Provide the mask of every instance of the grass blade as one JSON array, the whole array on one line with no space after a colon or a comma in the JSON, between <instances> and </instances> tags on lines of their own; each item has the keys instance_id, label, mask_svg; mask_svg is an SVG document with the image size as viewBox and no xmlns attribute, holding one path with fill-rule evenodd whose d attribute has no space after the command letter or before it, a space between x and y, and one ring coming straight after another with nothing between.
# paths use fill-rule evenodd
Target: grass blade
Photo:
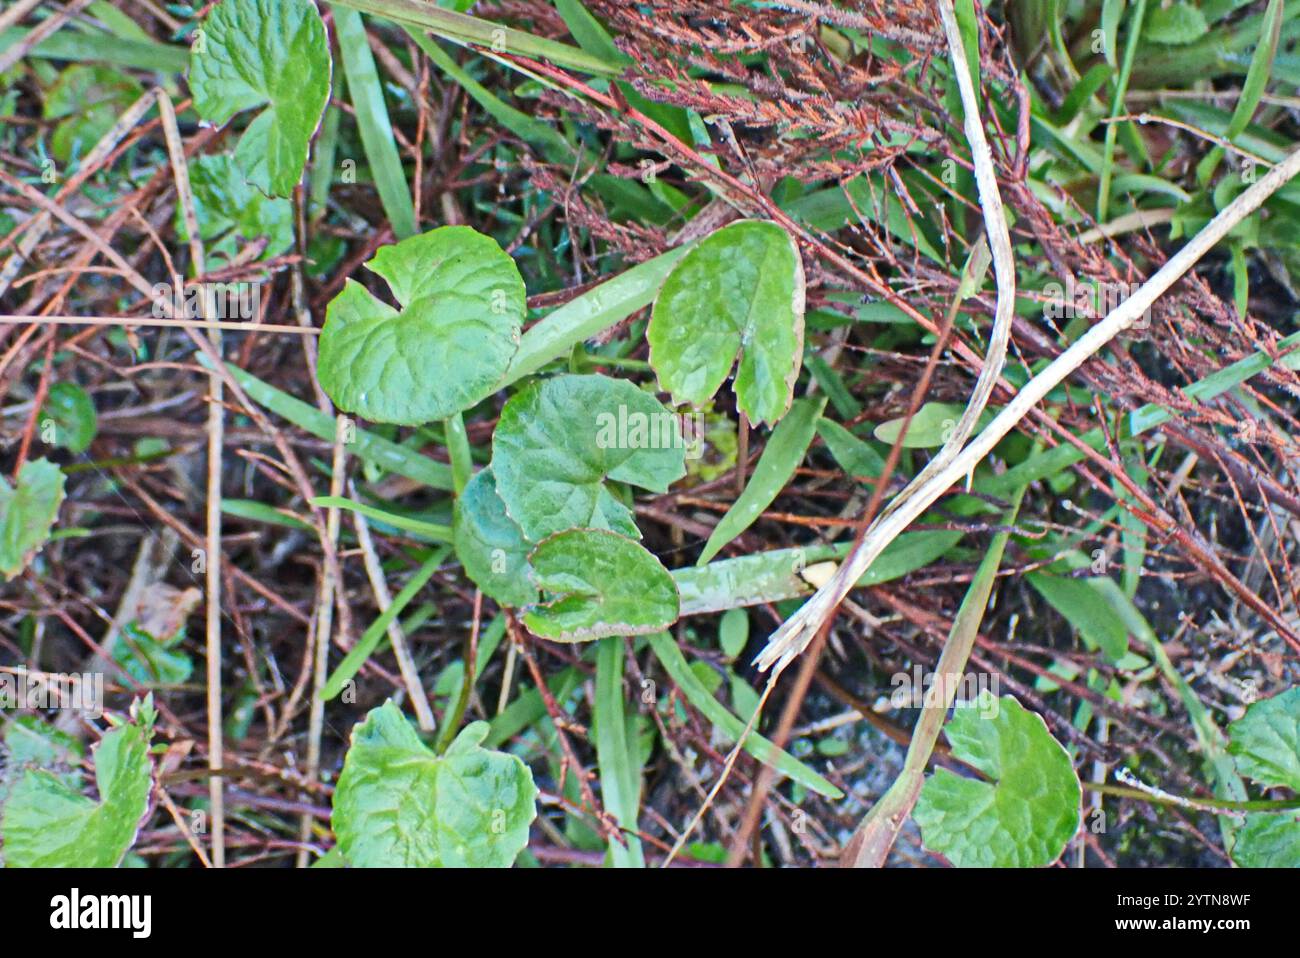
<instances>
[{"instance_id":1,"label":"grass blade","mask_svg":"<svg viewBox=\"0 0 1300 958\"><path fill-rule=\"evenodd\" d=\"M622 71L622 66L573 47L475 17L413 0L333 0L336 12L345 7L410 25L415 25L452 40L480 45L494 50L549 61L556 65L600 76L618 76Z\"/></svg>"},{"instance_id":2,"label":"grass blade","mask_svg":"<svg viewBox=\"0 0 1300 958\"><path fill-rule=\"evenodd\" d=\"M1261 41L1256 47L1224 137L1231 142L1247 128L1265 92L1279 45L1282 24L1283 0L1270 0L1261 28ZM1224 153L1223 147L1215 146L1197 165L1197 181L1203 185L1209 183Z\"/></svg>"},{"instance_id":3,"label":"grass blade","mask_svg":"<svg viewBox=\"0 0 1300 958\"><path fill-rule=\"evenodd\" d=\"M312 505L324 508L338 508L353 511L378 522L424 537L433 541L450 543L452 539L452 529L448 526L432 523L393 513L340 496L319 496L310 500Z\"/></svg>"},{"instance_id":4,"label":"grass blade","mask_svg":"<svg viewBox=\"0 0 1300 958\"><path fill-rule=\"evenodd\" d=\"M356 427L354 440L347 445L349 452L388 471L439 490L452 490L453 484L450 467L388 440ZM227 369L252 400L319 439L334 442L336 429L335 420L313 406L261 380L234 364L227 363ZM205 354L196 354L196 361L206 368L212 368Z\"/></svg>"},{"instance_id":5,"label":"grass blade","mask_svg":"<svg viewBox=\"0 0 1300 958\"><path fill-rule=\"evenodd\" d=\"M648 637L651 648L670 677L686 697L687 701L734 742L744 730L745 724L714 698L690 668L676 643L665 632ZM750 733L744 744L744 749L761 762L771 765L775 770L821 795L834 799L843 798L843 793L823 777L757 733Z\"/></svg>"},{"instance_id":6,"label":"grass blade","mask_svg":"<svg viewBox=\"0 0 1300 958\"><path fill-rule=\"evenodd\" d=\"M322 700L329 701L338 696L347 682L353 678L377 648L386 635L389 625L396 619L443 562L450 550L444 547L434 550L412 577L394 598L390 607L377 617L325 683L321 693Z\"/></svg>"},{"instance_id":7,"label":"grass blade","mask_svg":"<svg viewBox=\"0 0 1300 958\"><path fill-rule=\"evenodd\" d=\"M644 262L593 288L553 311L526 332L500 389L537 371L551 361L568 355L574 346L593 337L651 303L670 271L692 246L684 245Z\"/></svg>"},{"instance_id":8,"label":"grass blade","mask_svg":"<svg viewBox=\"0 0 1300 958\"><path fill-rule=\"evenodd\" d=\"M398 240L415 235L418 231L412 199L394 137L378 73L360 14L350 9L336 7L334 21L350 99L353 105L361 139L384 210Z\"/></svg>"},{"instance_id":9,"label":"grass blade","mask_svg":"<svg viewBox=\"0 0 1300 958\"><path fill-rule=\"evenodd\" d=\"M931 691L943 691L943 702L930 702L929 696L913 731L902 770L897 778L864 819L846 849L845 860L857 867L883 867L885 860L920 793L925 771L957 689L957 679L963 674L976 639L1010 533L1004 531L995 535L965 594L936 667L937 684ZM1004 526L1014 524L1026 486L1021 486L1003 520Z\"/></svg>"},{"instance_id":10,"label":"grass blade","mask_svg":"<svg viewBox=\"0 0 1300 958\"><path fill-rule=\"evenodd\" d=\"M815 434L818 421L827 402L826 397L798 399L774 430L745 489L715 527L706 544L697 564L706 565L719 551L752 525L784 488L804 457Z\"/></svg>"},{"instance_id":11,"label":"grass blade","mask_svg":"<svg viewBox=\"0 0 1300 958\"><path fill-rule=\"evenodd\" d=\"M624 640L619 637L608 637L598 642L595 687L596 746L603 800L607 809L612 813L622 829L626 846L615 838L609 840L609 852L615 868L642 868L645 864L640 840L636 833L640 800L640 770L633 761L633 752L628 741L622 678L623 672Z\"/></svg>"}]
</instances>

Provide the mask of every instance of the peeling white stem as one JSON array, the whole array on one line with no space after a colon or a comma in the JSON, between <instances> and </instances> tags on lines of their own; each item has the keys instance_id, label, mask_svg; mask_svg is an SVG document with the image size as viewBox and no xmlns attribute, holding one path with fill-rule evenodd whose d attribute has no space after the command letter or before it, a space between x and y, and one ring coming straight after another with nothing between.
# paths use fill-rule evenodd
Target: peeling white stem
<instances>
[{"instance_id":1,"label":"peeling white stem","mask_svg":"<svg viewBox=\"0 0 1300 958\"><path fill-rule=\"evenodd\" d=\"M1014 257L991 152L985 134L969 63L955 17L951 0L940 0L939 9L963 106L965 135L969 143L997 285L997 303L985 361L963 414L943 447L879 515L863 539L827 584L771 638L756 662L763 671L777 663L776 675L805 649L844 596L885 546L912 520L908 516L899 526L894 518L907 510L908 504L953 463L975 428L1000 375L1004 364L1014 310L1016 287Z\"/></svg>"},{"instance_id":2,"label":"peeling white stem","mask_svg":"<svg viewBox=\"0 0 1300 958\"><path fill-rule=\"evenodd\" d=\"M778 673L806 647L822 624L880 553L901 532L951 486L970 472L1047 394L1121 332L1133 324L1219 241L1300 171L1300 149L1296 150L1241 194L1171 258L1132 295L1063 352L1047 368L1030 380L1001 412L950 464L914 492L901 492L894 505L877 519L858 548L847 558L834 578L823 587L773 635L758 661L763 670L776 665Z\"/></svg>"}]
</instances>

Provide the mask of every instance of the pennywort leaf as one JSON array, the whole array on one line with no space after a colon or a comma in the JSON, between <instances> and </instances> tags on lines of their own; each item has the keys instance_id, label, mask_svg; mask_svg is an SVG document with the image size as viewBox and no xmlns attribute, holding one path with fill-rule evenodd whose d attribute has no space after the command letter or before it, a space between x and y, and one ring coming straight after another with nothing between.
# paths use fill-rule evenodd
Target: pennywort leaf
<instances>
[{"instance_id":1,"label":"pennywort leaf","mask_svg":"<svg viewBox=\"0 0 1300 958\"><path fill-rule=\"evenodd\" d=\"M492 468L498 493L510 517L520 526L527 541L538 542L550 534L574 528L601 528L640 538L631 511L604 487L606 477L661 493L685 473L685 445L679 420L655 398L629 382L598 375L563 375L526 386L505 403L493 440Z\"/></svg>"},{"instance_id":2,"label":"pennywort leaf","mask_svg":"<svg viewBox=\"0 0 1300 958\"><path fill-rule=\"evenodd\" d=\"M65 476L58 466L44 459L26 462L19 473L16 486L11 486L0 476L0 572L10 579L18 575L47 541L64 495Z\"/></svg>"},{"instance_id":3,"label":"pennywort leaf","mask_svg":"<svg viewBox=\"0 0 1300 958\"><path fill-rule=\"evenodd\" d=\"M477 473L467 484L456 502L453 527L455 551L467 575L486 595L507 606L522 606L537 601L537 589L531 583L528 555L532 547L524 538L519 526L508 516L503 502L497 493L494 473L489 467Z\"/></svg>"},{"instance_id":4,"label":"pennywort leaf","mask_svg":"<svg viewBox=\"0 0 1300 958\"><path fill-rule=\"evenodd\" d=\"M197 158L190 163L190 177L200 234L205 241L215 241L219 251L228 245L232 255L238 251L233 248L233 235L237 234L248 242L266 237L267 243L262 255L264 259L282 254L293 245L293 208L289 200L266 195L245 180L232 154L209 154ZM183 217L178 209L176 219L178 234L185 237Z\"/></svg>"},{"instance_id":5,"label":"pennywort leaf","mask_svg":"<svg viewBox=\"0 0 1300 958\"><path fill-rule=\"evenodd\" d=\"M89 394L73 382L61 382L51 385L48 391L41 419L41 437L76 454L84 453L97 434L97 420L95 406Z\"/></svg>"},{"instance_id":6,"label":"pennywort leaf","mask_svg":"<svg viewBox=\"0 0 1300 958\"><path fill-rule=\"evenodd\" d=\"M82 157L110 130L120 114L145 93L140 84L131 76L103 65L79 64L66 68L46 94L43 115L48 120L59 119L50 141L51 154L62 163L70 163L74 158Z\"/></svg>"},{"instance_id":7,"label":"pennywort leaf","mask_svg":"<svg viewBox=\"0 0 1300 958\"><path fill-rule=\"evenodd\" d=\"M659 632L677 620L680 600L672 577L655 556L629 538L604 530L574 529L549 537L539 544L530 557L533 581L544 593L543 601L525 613L524 622L535 635L559 641L586 641L607 636L626 636Z\"/></svg>"},{"instance_id":8,"label":"pennywort leaf","mask_svg":"<svg viewBox=\"0 0 1300 958\"><path fill-rule=\"evenodd\" d=\"M1239 866L1249 868L1300 868L1300 813L1289 812L1247 814L1244 825L1237 834L1231 853L1233 861Z\"/></svg>"},{"instance_id":9,"label":"pennywort leaf","mask_svg":"<svg viewBox=\"0 0 1300 958\"><path fill-rule=\"evenodd\" d=\"M317 128L330 93L331 60L324 26L313 0L223 0L206 19L191 49L189 81L196 109L205 120L221 126L238 112L266 106L247 128L236 146L235 157L250 182L266 193L287 198L298 183L307 160L310 140Z\"/></svg>"},{"instance_id":10,"label":"pennywort leaf","mask_svg":"<svg viewBox=\"0 0 1300 958\"><path fill-rule=\"evenodd\" d=\"M4 805L0 823L6 864L10 867L60 867L109 868L118 866L133 842L148 811L152 772L148 748L153 729L150 715L140 713L135 720L108 731L92 750L99 802L86 797L65 778L43 769L28 770L13 788Z\"/></svg>"},{"instance_id":11,"label":"pennywort leaf","mask_svg":"<svg viewBox=\"0 0 1300 958\"><path fill-rule=\"evenodd\" d=\"M536 790L529 768L517 757L481 747L489 728L486 722L474 722L464 728L441 757L427 747L392 701L371 711L355 729L333 799L332 824L343 859L355 867L509 867L527 843L530 824L536 816Z\"/></svg>"},{"instance_id":12,"label":"pennywort leaf","mask_svg":"<svg viewBox=\"0 0 1300 958\"><path fill-rule=\"evenodd\" d=\"M385 280L402 309L395 310L351 279L329 305L321 337L318 376L322 386L340 408L376 422L419 424L445 418L472 406L490 394L502 378L519 343L519 331L525 312L525 287L514 262L494 240L468 227L448 225L380 249L366 265Z\"/></svg>"},{"instance_id":13,"label":"pennywort leaf","mask_svg":"<svg viewBox=\"0 0 1300 958\"><path fill-rule=\"evenodd\" d=\"M1287 787L1300 794L1300 687L1294 687L1275 696L1251 704L1245 715L1229 726L1230 743L1227 749L1235 758L1238 771L1266 788Z\"/></svg>"},{"instance_id":14,"label":"pennywort leaf","mask_svg":"<svg viewBox=\"0 0 1300 958\"><path fill-rule=\"evenodd\" d=\"M773 223L745 220L722 227L687 253L667 278L655 302L647 334L651 349L650 361L664 389L672 394L675 402L702 405L712 398L740 356L734 383L739 408L754 422L776 423L789 409L802 357L805 296L803 268L797 245L785 230Z\"/></svg>"},{"instance_id":15,"label":"pennywort leaf","mask_svg":"<svg viewBox=\"0 0 1300 958\"><path fill-rule=\"evenodd\" d=\"M1041 717L1026 710L1010 696L995 698L985 691L974 707L958 708L945 730L955 757L985 774L991 781L966 778L942 767L926 781L913 812L926 848L943 855L958 867L1041 867L1056 861L1077 829L1080 817L1081 787L1067 751L1051 735Z\"/></svg>"}]
</instances>

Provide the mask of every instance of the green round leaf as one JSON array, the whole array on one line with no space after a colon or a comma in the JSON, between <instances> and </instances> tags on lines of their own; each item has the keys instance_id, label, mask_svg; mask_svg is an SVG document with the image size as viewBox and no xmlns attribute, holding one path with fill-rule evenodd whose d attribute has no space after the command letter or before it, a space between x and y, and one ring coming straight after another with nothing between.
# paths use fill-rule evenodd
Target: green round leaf
<instances>
[{"instance_id":1,"label":"green round leaf","mask_svg":"<svg viewBox=\"0 0 1300 958\"><path fill-rule=\"evenodd\" d=\"M527 843L530 824L536 816L536 791L530 771L518 757L480 747L489 730L486 722L474 722L464 728L441 758L427 748L392 701L374 710L353 731L350 747L333 798L332 824L343 859L354 867L509 867Z\"/></svg>"},{"instance_id":2,"label":"green round leaf","mask_svg":"<svg viewBox=\"0 0 1300 958\"><path fill-rule=\"evenodd\" d=\"M265 105L266 109L248 126L236 147L235 157L248 179L265 193L288 198L300 180L307 160L310 141L319 123L330 93L331 61L325 28L312 0L223 0L207 18L191 47L189 82L198 114L213 124L223 125L236 113Z\"/></svg>"},{"instance_id":3,"label":"green round leaf","mask_svg":"<svg viewBox=\"0 0 1300 958\"><path fill-rule=\"evenodd\" d=\"M74 157L84 157L114 124L121 113L144 94L143 88L133 77L105 66L81 64L67 67L46 94L44 105L44 118L49 119L61 118L51 138L51 154L62 163L70 163Z\"/></svg>"},{"instance_id":4,"label":"green round leaf","mask_svg":"<svg viewBox=\"0 0 1300 958\"><path fill-rule=\"evenodd\" d=\"M17 486L13 488L0 476L0 573L12 579L23 570L48 539L60 505L64 497L65 476L58 466L43 458L25 463L19 474Z\"/></svg>"},{"instance_id":5,"label":"green round leaf","mask_svg":"<svg viewBox=\"0 0 1300 958\"><path fill-rule=\"evenodd\" d=\"M650 361L663 388L671 393L675 402L703 405L717 392L740 354L734 385L739 407L753 423L774 423L788 411L801 364L804 329L805 280L798 248L787 232L772 222L743 220L716 231L685 255L666 279L653 307L647 335L650 346Z\"/></svg>"},{"instance_id":6,"label":"green round leaf","mask_svg":"<svg viewBox=\"0 0 1300 958\"><path fill-rule=\"evenodd\" d=\"M42 437L47 436L52 443L79 455L87 449L97 433L96 411L92 399L85 390L73 383L61 382L51 386L48 391L42 415ZM46 432L46 425L53 426L52 435Z\"/></svg>"},{"instance_id":7,"label":"green round leaf","mask_svg":"<svg viewBox=\"0 0 1300 958\"><path fill-rule=\"evenodd\" d=\"M1291 812L1249 814L1233 845L1232 858L1238 866L1250 868L1300 868L1300 813Z\"/></svg>"},{"instance_id":8,"label":"green round leaf","mask_svg":"<svg viewBox=\"0 0 1300 958\"><path fill-rule=\"evenodd\" d=\"M679 597L675 581L656 557L632 540L604 530L574 529L551 537L539 544L530 557L534 580L548 599L525 614L524 622L535 635L559 641L586 641L603 637L647 634L662 631L679 618Z\"/></svg>"},{"instance_id":9,"label":"green round leaf","mask_svg":"<svg viewBox=\"0 0 1300 958\"><path fill-rule=\"evenodd\" d=\"M1082 790L1067 751L1052 737L1040 715L1026 710L1011 696L995 698L985 691L973 707L958 708L945 730L955 757L988 775L991 783L961 776L942 768L926 780L913 813L926 848L943 855L958 867L1041 867L1056 861L1079 825Z\"/></svg>"},{"instance_id":10,"label":"green round leaf","mask_svg":"<svg viewBox=\"0 0 1300 958\"><path fill-rule=\"evenodd\" d=\"M493 239L464 226L445 226L380 249L367 266L386 280L402 311L394 310L351 279L329 305L320 341L318 375L321 385L340 408L376 422L418 424L443 419L480 402L499 384L518 346L520 328L525 312L525 287L514 262Z\"/></svg>"},{"instance_id":11,"label":"green round leaf","mask_svg":"<svg viewBox=\"0 0 1300 958\"><path fill-rule=\"evenodd\" d=\"M191 161L190 176L200 234L205 241L223 241L234 232L249 242L265 237L268 241L261 258L265 259L282 254L293 245L293 209L289 200L269 196L248 184L231 154L208 154ZM177 234L183 240L187 239L182 214L178 208L176 216Z\"/></svg>"},{"instance_id":12,"label":"green round leaf","mask_svg":"<svg viewBox=\"0 0 1300 958\"><path fill-rule=\"evenodd\" d=\"M148 749L153 725L146 721L125 724L106 733L92 750L99 802L89 799L66 780L46 770L28 770L17 783L3 806L0 828L6 864L10 867L117 867L129 849L149 809L151 766Z\"/></svg>"},{"instance_id":13,"label":"green round leaf","mask_svg":"<svg viewBox=\"0 0 1300 958\"><path fill-rule=\"evenodd\" d=\"M5 768L0 774L0 809L6 800L11 786L15 784L24 768L42 768L52 772L72 789L79 791L82 779L79 765L85 754L80 741L50 725L39 717L23 715L11 720L5 728L0 753L6 755Z\"/></svg>"},{"instance_id":14,"label":"green round leaf","mask_svg":"<svg viewBox=\"0 0 1300 958\"><path fill-rule=\"evenodd\" d=\"M565 375L531 384L507 401L494 434L492 467L499 496L530 542L570 528L601 528L640 538L631 511L608 492L603 483L606 477L661 493L684 474L685 445L679 420L655 398L629 382L596 375Z\"/></svg>"},{"instance_id":15,"label":"green round leaf","mask_svg":"<svg viewBox=\"0 0 1300 958\"><path fill-rule=\"evenodd\" d=\"M531 548L517 524L510 519L498 494L492 469L480 470L468 483L457 500L454 517L454 538L455 550L467 575L487 595L503 605L518 607L537 601L537 589L531 584L528 554Z\"/></svg>"},{"instance_id":16,"label":"green round leaf","mask_svg":"<svg viewBox=\"0 0 1300 958\"><path fill-rule=\"evenodd\" d=\"M171 640L161 641L133 621L126 624L118 634L111 650L112 659L123 667L125 671L138 681L145 684L177 685L188 680L192 674L193 663L189 655L182 651L173 651L171 647L185 637L183 628Z\"/></svg>"},{"instance_id":17,"label":"green round leaf","mask_svg":"<svg viewBox=\"0 0 1300 958\"><path fill-rule=\"evenodd\" d=\"M1300 686L1251 704L1242 718L1229 725L1230 742L1228 750L1235 758L1239 772L1265 787L1287 787L1300 794Z\"/></svg>"}]
</instances>

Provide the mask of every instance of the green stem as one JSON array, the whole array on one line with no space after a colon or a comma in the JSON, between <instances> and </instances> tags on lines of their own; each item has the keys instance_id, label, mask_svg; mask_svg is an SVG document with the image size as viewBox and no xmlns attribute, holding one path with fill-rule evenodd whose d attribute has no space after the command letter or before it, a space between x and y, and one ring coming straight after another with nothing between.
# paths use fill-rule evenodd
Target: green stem
<instances>
[{"instance_id":1,"label":"green stem","mask_svg":"<svg viewBox=\"0 0 1300 958\"><path fill-rule=\"evenodd\" d=\"M1175 796L1163 796L1149 793L1135 788L1083 782L1083 789L1101 794L1132 799L1165 806L1193 807L1211 812L1258 811L1273 811L1300 809L1300 799L1235 801L1223 799L1206 800Z\"/></svg>"},{"instance_id":2,"label":"green stem","mask_svg":"<svg viewBox=\"0 0 1300 958\"><path fill-rule=\"evenodd\" d=\"M450 460L455 494L459 496L472 476L473 464L471 449L461 413L457 412L445 420L445 440Z\"/></svg>"}]
</instances>

